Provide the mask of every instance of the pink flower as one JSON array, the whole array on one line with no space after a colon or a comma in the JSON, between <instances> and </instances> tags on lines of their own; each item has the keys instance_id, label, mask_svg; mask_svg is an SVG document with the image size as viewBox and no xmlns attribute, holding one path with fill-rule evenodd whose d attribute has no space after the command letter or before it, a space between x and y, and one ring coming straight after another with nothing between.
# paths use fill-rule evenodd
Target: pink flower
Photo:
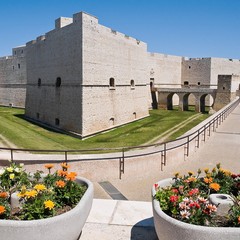
<instances>
[{"instance_id":1,"label":"pink flower","mask_svg":"<svg viewBox=\"0 0 240 240\"><path fill-rule=\"evenodd\" d=\"M198 201L201 203L206 203L208 201L206 199L202 197L198 197Z\"/></svg>"},{"instance_id":2,"label":"pink flower","mask_svg":"<svg viewBox=\"0 0 240 240\"><path fill-rule=\"evenodd\" d=\"M176 189L172 189L172 192L177 194L178 192L178 190Z\"/></svg>"},{"instance_id":3,"label":"pink flower","mask_svg":"<svg viewBox=\"0 0 240 240\"><path fill-rule=\"evenodd\" d=\"M189 209L188 205L184 202L180 202L182 203L179 203L179 208L182 209Z\"/></svg>"},{"instance_id":4,"label":"pink flower","mask_svg":"<svg viewBox=\"0 0 240 240\"><path fill-rule=\"evenodd\" d=\"M156 191L159 187L159 186L156 182L154 185Z\"/></svg>"},{"instance_id":5,"label":"pink flower","mask_svg":"<svg viewBox=\"0 0 240 240\"><path fill-rule=\"evenodd\" d=\"M184 211L180 211L180 213L182 217L183 218L184 218L188 219L190 215L190 214L191 213L186 210L182 210Z\"/></svg>"},{"instance_id":6,"label":"pink flower","mask_svg":"<svg viewBox=\"0 0 240 240\"><path fill-rule=\"evenodd\" d=\"M190 202L189 198L185 197L184 199L183 197L183 202L185 203L189 203Z\"/></svg>"}]
</instances>

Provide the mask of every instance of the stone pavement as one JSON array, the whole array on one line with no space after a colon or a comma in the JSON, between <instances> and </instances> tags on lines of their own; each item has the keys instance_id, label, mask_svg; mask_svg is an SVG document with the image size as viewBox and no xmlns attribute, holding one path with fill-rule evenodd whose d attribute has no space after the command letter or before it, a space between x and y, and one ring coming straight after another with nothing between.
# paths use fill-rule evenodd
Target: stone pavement
<instances>
[{"instance_id":1,"label":"stone pavement","mask_svg":"<svg viewBox=\"0 0 240 240\"><path fill-rule=\"evenodd\" d=\"M134 240L147 239L156 240L158 239L155 232L153 220L152 215L152 207L151 202L130 201L108 200L98 199L94 199L92 209L86 223L84 227L81 235L80 240L96 240L94 239L103 240L122 240L129 239Z\"/></svg>"},{"instance_id":2,"label":"stone pavement","mask_svg":"<svg viewBox=\"0 0 240 240\"><path fill-rule=\"evenodd\" d=\"M89 217L83 229L83 233L80 240L93 240L97 239L106 240L110 239L119 240L153 240L158 239L153 228L153 223L150 196L151 187L155 181L168 177L172 177L173 173L177 171L183 174L190 170L196 172L198 168L207 168L212 169L216 164L220 162L223 168L235 172L240 172L240 106L237 107L202 146L191 156L182 162L178 161L172 166L165 166L163 171L156 176L146 179L142 176L134 176L130 179L118 180L111 180L111 182L127 199L139 201L120 201L112 200L94 199L93 207ZM103 198L110 198L108 194L95 182L95 197L100 196ZM142 196L146 196L147 202L143 202Z\"/></svg>"}]
</instances>

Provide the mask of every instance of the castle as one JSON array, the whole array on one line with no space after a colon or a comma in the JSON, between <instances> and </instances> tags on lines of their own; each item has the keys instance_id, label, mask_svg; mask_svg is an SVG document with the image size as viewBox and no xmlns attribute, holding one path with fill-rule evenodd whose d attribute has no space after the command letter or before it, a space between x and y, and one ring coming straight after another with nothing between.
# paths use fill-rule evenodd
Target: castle
<instances>
[{"instance_id":1,"label":"castle","mask_svg":"<svg viewBox=\"0 0 240 240\"><path fill-rule=\"evenodd\" d=\"M26 116L31 119L84 137L122 125L148 116L148 109L154 107L163 107L168 108L169 103L176 104L182 103L182 109L185 110L187 105L193 102L203 102L214 107L214 100L218 99L215 109L220 108L234 98L240 82L240 61L233 59L209 58L188 58L148 52L146 43L99 24L97 18L81 11L70 18L61 17L55 21L55 29L18 48L14 48L12 56L0 58L0 104L7 106L24 107ZM206 93L201 93L196 100L189 89L206 89ZM188 89L187 94L178 95L179 89ZM164 103L162 96L170 102ZM209 89L215 90L210 95ZM165 94L161 95L165 88Z\"/></svg>"}]
</instances>

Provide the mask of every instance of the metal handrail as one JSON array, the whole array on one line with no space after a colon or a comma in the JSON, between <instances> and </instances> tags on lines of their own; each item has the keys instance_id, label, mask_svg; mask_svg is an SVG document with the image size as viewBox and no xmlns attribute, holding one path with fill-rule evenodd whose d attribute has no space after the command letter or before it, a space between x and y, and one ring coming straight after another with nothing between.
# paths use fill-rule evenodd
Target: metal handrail
<instances>
[{"instance_id":1,"label":"metal handrail","mask_svg":"<svg viewBox=\"0 0 240 240\"><path fill-rule=\"evenodd\" d=\"M119 160L119 167L120 179L123 172L124 174L124 160L129 158L133 158L146 156L161 153L161 167L166 165L167 158L166 156L168 151L185 146L184 155L189 157L189 143L196 139L197 139L197 149L200 145L200 135L204 134L204 142L206 139L206 135L208 130L208 136L212 135L211 134L211 127L213 132L218 128L218 127L226 118L240 102L240 98L239 98L233 102L226 107L222 110L216 116L201 127L195 131L185 136L183 136L174 140L154 144L128 147L106 148L83 149L79 150L57 150L29 149L13 148L9 148L1 147L0 151L3 150L10 151L11 157L11 161L14 161L14 152L20 152L57 153L64 153L64 158L66 162L70 162L85 161L93 160L97 161L102 160ZM106 156L102 155L94 158L94 154L88 154L88 157L83 159L69 159L68 157L70 153L78 153L95 152L99 153L101 151L113 151L115 155L111 155L107 154ZM143 149L151 149L147 152L135 152L132 150L140 150ZM29 160L33 163L39 163L39 160ZM52 162L60 162L64 160L50 160ZM49 160L41 160L41 163L49 162ZM182 143L176 144L176 143L182 140Z\"/></svg>"}]
</instances>

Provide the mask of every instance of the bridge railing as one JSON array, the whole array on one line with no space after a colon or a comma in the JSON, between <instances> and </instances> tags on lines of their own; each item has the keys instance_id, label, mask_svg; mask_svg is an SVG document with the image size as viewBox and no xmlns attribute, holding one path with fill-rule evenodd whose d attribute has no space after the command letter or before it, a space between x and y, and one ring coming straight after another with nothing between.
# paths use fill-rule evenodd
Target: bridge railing
<instances>
[{"instance_id":1,"label":"bridge railing","mask_svg":"<svg viewBox=\"0 0 240 240\"><path fill-rule=\"evenodd\" d=\"M159 154L161 163L161 171L165 165L166 166L168 158L168 154L173 150L183 148L183 156L184 158L189 156L191 149L190 144L194 144L194 149L199 148L200 146L200 141L205 142L218 127L236 107L240 103L240 98L238 98L222 109L207 119L199 125L188 134L174 140L156 144L117 148L101 148L78 150L46 150L32 149L10 148L0 148L0 152L5 153L5 158L10 160L13 162L20 162L28 164L39 164L53 162L53 163L60 162L73 162L88 161L92 160L96 161L113 160L119 161L119 179L124 174L125 166L125 161L129 159L147 156L157 154ZM24 152L24 156L20 154Z\"/></svg>"}]
</instances>

